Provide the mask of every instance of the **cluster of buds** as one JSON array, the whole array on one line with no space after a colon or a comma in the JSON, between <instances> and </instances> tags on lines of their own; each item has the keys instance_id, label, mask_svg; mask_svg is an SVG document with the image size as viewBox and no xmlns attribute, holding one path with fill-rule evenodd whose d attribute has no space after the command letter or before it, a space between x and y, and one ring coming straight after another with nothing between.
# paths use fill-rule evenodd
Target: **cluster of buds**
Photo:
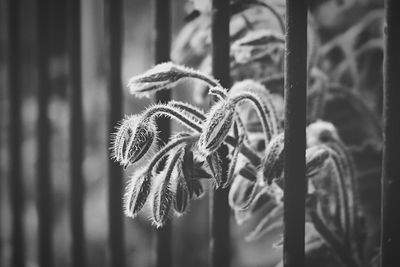
<instances>
[{"instance_id":1,"label":"cluster of buds","mask_svg":"<svg viewBox=\"0 0 400 267\"><path fill-rule=\"evenodd\" d=\"M147 202L152 210L152 221L158 227L162 226L173 212L178 215L185 213L192 199L200 197L204 191L203 180L209 180L217 187L230 187L229 201L239 224L247 221L255 211L263 207L267 213L247 238L251 240L259 237L281 223L282 213L284 135L282 129L282 123L272 96L264 86L251 80L236 83L230 90L223 88L215 79L192 69L170 63L162 63L142 75L134 77L129 81L130 92L136 96L143 97L160 90L171 89L182 79L198 79L210 86L209 93L217 99L207 113L194 106L184 102L172 101L166 104L156 104L149 107L141 113L125 118L114 135L112 146L114 159L125 167L134 166L125 194L125 214L134 218ZM356 222L356 197L354 197L354 175L350 157L341 143L333 125L325 122L317 122L309 125L307 129L308 145L306 152L306 174L309 179L309 216L313 223L316 216L324 221L330 216L341 219L337 229L328 228L335 232L340 231L346 242L351 242ZM249 138L251 134L239 112L244 102L248 102L257 114L265 147L261 152L254 149ZM181 132L172 137L169 142L162 147L157 146L157 138L158 130L154 119L160 116L175 119L187 128L188 132ZM334 184L339 200L324 199L327 180ZM332 206L328 211L320 205Z\"/></svg>"}]
</instances>

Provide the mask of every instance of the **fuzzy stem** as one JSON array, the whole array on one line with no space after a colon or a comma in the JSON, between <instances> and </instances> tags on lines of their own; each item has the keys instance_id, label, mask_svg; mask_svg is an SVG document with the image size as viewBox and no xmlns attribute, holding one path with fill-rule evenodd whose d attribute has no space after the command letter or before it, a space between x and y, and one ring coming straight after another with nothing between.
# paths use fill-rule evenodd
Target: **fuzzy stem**
<instances>
[{"instance_id":1,"label":"fuzzy stem","mask_svg":"<svg viewBox=\"0 0 400 267\"><path fill-rule=\"evenodd\" d=\"M196 73L191 73L188 77L201 80L208 84L211 87L222 87L220 83L216 80L212 78L207 76L207 75Z\"/></svg>"},{"instance_id":2,"label":"fuzzy stem","mask_svg":"<svg viewBox=\"0 0 400 267\"><path fill-rule=\"evenodd\" d=\"M181 114L178 109L175 108L168 105L159 104L153 106L149 108L143 113L143 117L147 118L151 119L150 118L159 116L164 115L168 117L174 118L181 123L191 129L197 132L201 132L202 128L193 121Z\"/></svg>"},{"instance_id":3,"label":"fuzzy stem","mask_svg":"<svg viewBox=\"0 0 400 267\"><path fill-rule=\"evenodd\" d=\"M198 119L200 123L204 123L202 122L206 120L206 117L203 111L202 111L196 107L189 104L178 101L170 101L168 104L173 107L176 108L182 109L184 111L189 113L197 119Z\"/></svg>"},{"instance_id":4,"label":"fuzzy stem","mask_svg":"<svg viewBox=\"0 0 400 267\"><path fill-rule=\"evenodd\" d=\"M189 135L191 136L187 136L181 137L172 141L171 141L166 145L153 157L151 161L147 167L147 172L151 172L152 170L163 157L174 148L184 143L187 143L192 142L197 139L200 135Z\"/></svg>"},{"instance_id":5,"label":"fuzzy stem","mask_svg":"<svg viewBox=\"0 0 400 267\"><path fill-rule=\"evenodd\" d=\"M216 96L219 100L222 100L226 98L227 96L227 95L226 91L222 90L221 87L214 87L209 90L209 94L212 95Z\"/></svg>"}]
</instances>

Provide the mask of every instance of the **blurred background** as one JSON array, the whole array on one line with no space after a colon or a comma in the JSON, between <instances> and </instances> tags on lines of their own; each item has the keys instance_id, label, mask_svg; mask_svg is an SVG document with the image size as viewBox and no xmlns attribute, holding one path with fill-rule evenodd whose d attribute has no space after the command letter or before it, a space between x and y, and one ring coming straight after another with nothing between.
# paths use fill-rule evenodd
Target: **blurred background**
<instances>
[{"instance_id":1,"label":"blurred background","mask_svg":"<svg viewBox=\"0 0 400 267\"><path fill-rule=\"evenodd\" d=\"M84 162L85 196L84 216L86 240L87 266L106 266L109 259L108 248L107 190L109 137L107 127L108 108L106 54L104 23L105 4L100 0L83 0L81 5L82 33L82 75L85 152ZM53 234L54 266L71 266L71 243L69 206L70 200L69 147L69 116L68 93L70 89L67 50L67 0L49 1L49 14L47 18L50 33L49 54L50 97L49 116L51 127L51 159L48 163L51 169L54 225ZM358 62L361 67L357 81L337 73L335 67L347 56L333 50L330 63L321 62L322 67L331 72L333 79L357 88L374 114L380 117L381 65L382 56L380 31L383 0L314 0L310 2L313 20L321 47L334 41L345 45L354 43L354 26L368 16L376 18L379 23L372 22L368 32L358 40L363 44L374 38L378 43L377 48ZM22 94L22 171L24 194L23 226L25 235L26 267L38 266L37 246L38 240L37 185L37 125L38 109L37 94L39 90L37 66L38 49L37 34L38 28L36 11L39 0L20 0L20 40L21 66L20 79ZM11 250L11 218L9 184L10 180L8 150L10 145L8 131L11 118L8 97L8 33L8 0L0 0L0 178L0 266L10 266ZM154 10L153 1L137 0L125 0L123 6L123 43L122 84L126 84L130 77L141 73L154 64ZM173 220L173 235L172 246L175 266L206 266L208 262L208 198L194 201L187 215ZM274 265L280 257L280 249L272 249L272 243L280 238L280 229L256 242L248 243L243 240L252 225L239 226L232 220L232 247L233 266L263 266ZM134 220L124 217L127 266L155 266L155 232L145 212ZM183 0L172 0L172 39L175 40L188 19L188 14L193 14L193 3ZM152 101L145 99L136 99L129 95L124 86L124 114L138 113ZM179 88L172 98L193 102L192 91ZM379 206L379 193L373 192L369 201L372 215ZM371 188L379 184L379 178L371 181ZM185 57L175 50L175 58ZM202 1L189 1L200 6ZM199 66L198 62L191 62L193 66ZM357 43L353 48L361 46Z\"/></svg>"}]
</instances>

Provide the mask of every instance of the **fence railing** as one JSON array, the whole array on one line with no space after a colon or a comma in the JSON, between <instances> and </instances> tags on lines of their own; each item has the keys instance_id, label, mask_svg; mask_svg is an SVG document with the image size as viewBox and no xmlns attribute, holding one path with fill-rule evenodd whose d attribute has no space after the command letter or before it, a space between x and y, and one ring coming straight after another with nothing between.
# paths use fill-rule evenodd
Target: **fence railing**
<instances>
[{"instance_id":1,"label":"fence railing","mask_svg":"<svg viewBox=\"0 0 400 267\"><path fill-rule=\"evenodd\" d=\"M20 40L20 17L19 13L20 9L20 1L9 1L8 10L9 8L8 27L8 47L9 51L8 66L8 80L9 84L8 88L9 106L9 145L8 149L9 153L9 163L10 161L9 172L10 176L9 185L12 222L11 242L12 250L11 262L12 266L19 266L24 267L25 251L24 242L25 240L23 226L24 196L24 192L22 172L22 124L21 111L22 93L21 82L19 75L21 69Z\"/></svg>"},{"instance_id":2,"label":"fence railing","mask_svg":"<svg viewBox=\"0 0 400 267\"><path fill-rule=\"evenodd\" d=\"M230 264L230 240L229 236L230 228L230 208L228 202L228 189L219 188L210 194L210 250L211 266L216 267L228 267ZM230 74L230 44L229 23L230 19L229 4L230 0L212 0L212 6L213 10L211 31L212 45L212 68L213 76L220 81L221 85L226 88L230 88L231 83ZM228 167L224 161L221 168L227 171ZM227 175L226 171L222 175ZM226 180L225 176L222 180Z\"/></svg>"},{"instance_id":3,"label":"fence railing","mask_svg":"<svg viewBox=\"0 0 400 267\"><path fill-rule=\"evenodd\" d=\"M307 182L305 176L306 123L307 75L307 1L291 0L286 0L286 25L285 70L284 90L285 104L284 156L284 215L283 260L285 267L299 267L304 266L304 255L305 246L304 242L305 228L305 200L307 189Z\"/></svg>"},{"instance_id":4,"label":"fence railing","mask_svg":"<svg viewBox=\"0 0 400 267\"><path fill-rule=\"evenodd\" d=\"M84 267L86 261L85 256L86 252L85 245L84 212L84 208L85 184L83 174L83 166L85 142L84 139L84 125L82 101L82 66L81 37L82 30L81 15L81 8L79 0L68 1L67 10L68 26L67 33L69 62L70 84L69 86L70 90L69 96L70 108L70 140L69 147L70 157L70 190L72 197L70 199L70 211L71 217L70 221L72 238L72 265L78 267Z\"/></svg>"},{"instance_id":5,"label":"fence railing","mask_svg":"<svg viewBox=\"0 0 400 267\"><path fill-rule=\"evenodd\" d=\"M304 266L304 235L306 182L305 175L305 146L307 67L307 1L286 0L285 102L285 146L284 249L283 258L285 267ZM391 267L398 260L396 255L400 249L400 214L397 206L400 200L400 165L397 161L400 148L400 107L396 90L400 90L400 79L397 72L400 68L400 54L397 50L400 45L400 32L395 25L396 11L400 10L399 1L386 0L386 34L384 84L384 118L385 122L382 185L382 224L381 267ZM8 49L9 149L9 179L12 222L11 242L12 246L11 267L25 267L25 240L23 227L24 195L24 185L22 173L22 121L21 116L22 90L20 78L21 66L20 14L23 7L20 0L9 0L7 4L8 10ZM85 266L84 196L85 192L82 165L84 154L82 91L81 18L81 0L69 0L68 5L68 45L70 69L69 86L71 120L70 125L71 214L72 266ZM38 151L37 171L38 209L39 228L38 261L41 267L53 266L53 245L52 182L49 163L51 158L49 114L48 110L50 90L49 79L49 45L51 38L48 26L49 1L37 1L38 37L38 89L37 100L39 108L37 130ZM109 132L114 131L114 126L122 117L122 87L121 83L123 24L123 0L105 0L106 34L108 42L107 59L109 102ZM124 267L126 263L122 206L123 175L120 167L109 160L108 202L110 266ZM212 59L213 75L226 87L230 86L229 55L230 40L229 31L229 0L213 0L212 31ZM229 211L226 190L216 190L210 198L211 232L210 244L211 266L230 266ZM155 64L169 60L171 32L170 2L165 0L155 0L156 29L155 48ZM173 266L171 243L171 224L157 231L157 266ZM163 129L161 141L165 142L169 138L170 126L167 120L158 120L159 129ZM156 94L156 101L169 101L171 97L169 91Z\"/></svg>"},{"instance_id":6,"label":"fence railing","mask_svg":"<svg viewBox=\"0 0 400 267\"><path fill-rule=\"evenodd\" d=\"M400 219L400 213L397 205L400 201L400 165L398 161L398 152L400 149L400 107L398 103L399 98L400 80L399 72L400 66L400 54L398 50L400 43L400 32L396 23L396 17L395 13L400 9L400 2L393 0L385 0L385 11L386 17L385 33L384 72L384 99L383 107L384 129L384 142L382 172L382 206L381 210L382 214L381 219L381 256L380 260L381 267L394 266L398 264L398 253L400 250L400 231L399 227Z\"/></svg>"},{"instance_id":7,"label":"fence railing","mask_svg":"<svg viewBox=\"0 0 400 267\"><path fill-rule=\"evenodd\" d=\"M117 122L121 119L123 113L122 96L123 98L121 77L122 73L122 62L123 26L122 6L123 0L106 0L105 5L106 37L108 40L108 59L107 64L108 74L109 120L109 136L111 135ZM114 162L109 161L108 201L109 246L110 256L110 266L126 266L126 260L124 248L124 229L122 208L123 182L123 174L120 166Z\"/></svg>"}]
</instances>

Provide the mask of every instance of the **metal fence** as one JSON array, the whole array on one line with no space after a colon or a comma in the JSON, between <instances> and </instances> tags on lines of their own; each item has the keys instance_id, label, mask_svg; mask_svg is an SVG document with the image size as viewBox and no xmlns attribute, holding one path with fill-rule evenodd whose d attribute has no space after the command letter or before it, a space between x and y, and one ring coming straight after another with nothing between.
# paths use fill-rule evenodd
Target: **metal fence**
<instances>
[{"instance_id":1,"label":"metal fence","mask_svg":"<svg viewBox=\"0 0 400 267\"><path fill-rule=\"evenodd\" d=\"M285 145L284 252L284 267L304 267L304 237L306 178L300 179L298 173L305 174L305 145L307 68L307 1L286 0L285 102ZM386 0L386 39L384 63L384 133L385 140L383 161L382 190L382 214L381 267L394 267L399 260L396 255L400 250L400 214L398 208L400 197L400 165L397 161L400 148L400 107L396 90L400 90L400 53L398 53L400 32L395 25L396 11L400 10L399 1ZM84 154L82 93L81 8L81 0L69 0L67 9L68 27L68 56L70 64L70 89L69 95L70 111L70 160L71 210L72 266L85 266L84 191L84 178L82 168ZM8 51L9 143L9 178L12 218L12 246L11 267L25 267L25 255L23 225L24 185L21 169L22 145L21 92L20 74L21 70L20 10L24 8L18 0L8 0ZM38 90L37 99L39 108L37 128L38 154L37 177L39 230L38 258L40 267L53 266L52 239L53 224L50 161L49 98L49 60L48 47L50 39L47 20L49 0L37 1L38 35ZM122 18L122 0L105 0L107 49L108 88L109 112L108 122L110 133L122 116L122 92L121 79L123 27ZM109 160L108 202L110 266L126 267L122 205L122 169ZM222 267L230 265L229 239L229 210L226 190L218 190L211 195L211 235L210 244L211 266ZM230 86L229 67L229 0L213 0L212 33L213 74L226 87ZM166 0L155 0L155 64L169 60L171 32L170 27L170 3ZM173 266L173 262L170 241L172 237L171 227L168 223L164 228L157 230L157 266ZM162 120L157 122L162 132L162 142L168 139L170 126L168 121ZM170 93L157 93L155 101L170 101Z\"/></svg>"}]
</instances>

